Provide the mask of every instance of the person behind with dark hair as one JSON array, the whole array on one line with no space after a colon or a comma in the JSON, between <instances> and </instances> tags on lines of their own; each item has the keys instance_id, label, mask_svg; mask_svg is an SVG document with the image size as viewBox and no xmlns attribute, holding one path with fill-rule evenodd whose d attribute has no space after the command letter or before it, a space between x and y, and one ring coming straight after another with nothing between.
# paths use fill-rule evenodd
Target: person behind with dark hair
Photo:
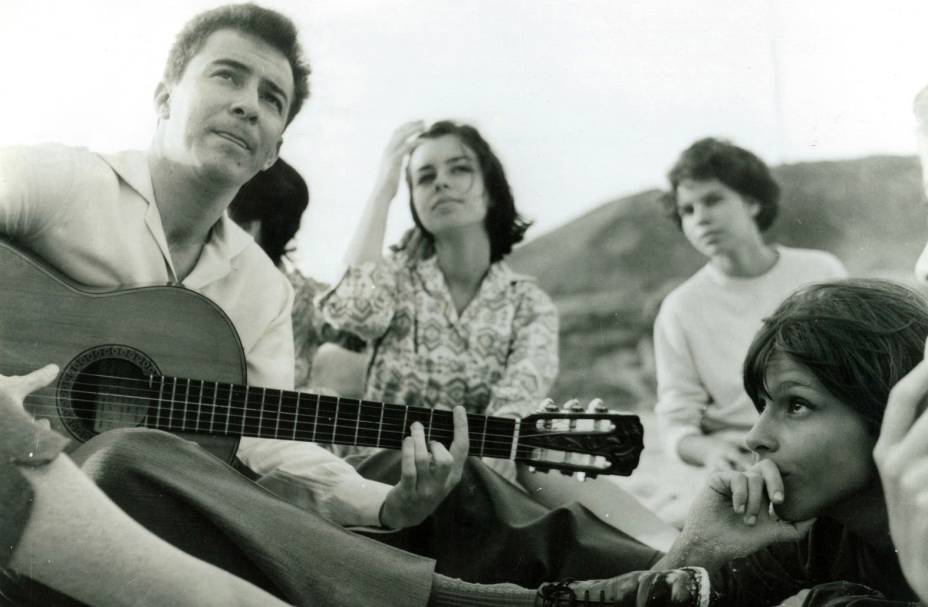
<instances>
[{"instance_id":1,"label":"person behind with dark hair","mask_svg":"<svg viewBox=\"0 0 928 607\"><path fill-rule=\"evenodd\" d=\"M757 417L738 379L739 365L760 322L790 293L803 284L846 276L843 266L833 255L820 251L790 248L765 242L763 232L774 222L778 209L779 188L765 163L752 152L725 141L707 137L694 143L681 154L669 173L670 190L661 200L667 215L681 230L690 243L709 263L664 298L655 322L654 331L658 400L655 408L664 449L673 458L710 469L742 469L752 461L744 445L745 434Z\"/></svg>"},{"instance_id":2,"label":"person behind with dark hair","mask_svg":"<svg viewBox=\"0 0 928 607\"><path fill-rule=\"evenodd\" d=\"M300 226L301 218L309 203L309 189L304 179L292 166L282 159L278 159L270 168L257 174L240 189L231 203L228 210L230 217L251 235L275 265L280 268L285 260L290 245Z\"/></svg>"},{"instance_id":3,"label":"person behind with dark hair","mask_svg":"<svg viewBox=\"0 0 928 607\"><path fill-rule=\"evenodd\" d=\"M294 290L292 313L295 363L295 385L298 389L316 392L338 391L343 396L358 396L354 393L346 394L342 384L353 385L353 381L335 381L334 385L312 386L310 380L314 358L324 341L337 341L354 349L363 347L354 336L324 331L315 310L314 298L327 287L323 283L303 274L289 259L293 240L300 226L301 218L309 203L309 189L303 177L288 163L280 158L270 169L259 173L241 188L229 207L229 216L251 235L279 270L285 274ZM347 368L342 374L334 374L336 380L342 375L351 375ZM333 374L329 372L328 378L333 380ZM356 383L360 384L360 372Z\"/></svg>"},{"instance_id":4,"label":"person behind with dark hair","mask_svg":"<svg viewBox=\"0 0 928 607\"><path fill-rule=\"evenodd\" d=\"M680 537L648 575L639 576L638 605L681 605L708 607L776 605L805 590L804 607L909 605L918 600L900 568L891 532L885 494L878 470L873 451L888 425L910 426L916 404L925 391L925 366L922 362L928 330L928 303L922 295L895 283L879 280L846 280L806 286L787 298L764 323L750 345L743 366L743 385L759 416L745 440L758 461L745 470L716 470L694 503ZM903 399L901 415L891 422L887 403ZM669 585L677 589L673 601L660 597ZM878 447L876 461L896 459ZM906 542L910 553L923 552L924 536L918 549ZM906 382L894 388L910 372ZM915 449L924 454L923 443Z\"/></svg>"},{"instance_id":5,"label":"person behind with dark hair","mask_svg":"<svg viewBox=\"0 0 928 607\"><path fill-rule=\"evenodd\" d=\"M474 127L443 120L428 126L419 121L401 125L394 133L384 153L380 173L346 257L348 269L338 284L317 302L324 321L337 329L353 333L368 343L371 351L363 398L429 408L463 406L468 412L519 418L536 411L558 371L558 319L556 307L531 277L514 273L503 260L530 225L518 212L502 164L487 142ZM388 209L398 190L403 163L407 156L406 179L410 194L410 207L415 226L386 258L382 254ZM490 461L511 480L515 475L511 462Z\"/></svg>"}]
</instances>

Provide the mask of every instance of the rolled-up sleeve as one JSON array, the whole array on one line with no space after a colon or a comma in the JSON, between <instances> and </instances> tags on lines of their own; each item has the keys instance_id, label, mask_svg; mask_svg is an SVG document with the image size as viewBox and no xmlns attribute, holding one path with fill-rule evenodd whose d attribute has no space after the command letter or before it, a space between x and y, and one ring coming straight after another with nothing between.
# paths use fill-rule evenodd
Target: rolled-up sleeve
<instances>
[{"instance_id":1,"label":"rolled-up sleeve","mask_svg":"<svg viewBox=\"0 0 928 607\"><path fill-rule=\"evenodd\" d=\"M391 324L397 305L399 273L409 270L404 265L405 256L395 255L376 262L371 262L349 267L339 281L331 288L317 298L316 305L323 322L339 330L354 334L370 344L384 334Z\"/></svg>"}]
</instances>

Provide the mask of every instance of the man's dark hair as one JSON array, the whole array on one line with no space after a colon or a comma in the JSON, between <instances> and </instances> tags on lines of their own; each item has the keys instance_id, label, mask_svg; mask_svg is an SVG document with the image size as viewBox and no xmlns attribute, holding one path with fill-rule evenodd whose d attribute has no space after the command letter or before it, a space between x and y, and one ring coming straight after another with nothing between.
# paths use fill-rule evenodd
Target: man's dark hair
<instances>
[{"instance_id":1,"label":"man's dark hair","mask_svg":"<svg viewBox=\"0 0 928 607\"><path fill-rule=\"evenodd\" d=\"M688 179L697 181L715 179L758 204L760 209L754 219L760 231L765 231L772 224L778 213L779 186L773 178L767 165L755 154L730 142L713 138L705 138L695 142L682 153L667 176L672 190L661 197L665 213L678 227L683 228L677 205L677 188L682 181Z\"/></svg>"},{"instance_id":2,"label":"man's dark hair","mask_svg":"<svg viewBox=\"0 0 928 607\"><path fill-rule=\"evenodd\" d=\"M306 183L296 170L282 159L278 159L272 167L258 173L241 188L229 207L228 211L231 218L240 224L252 221L260 221L260 233L257 238L257 242L277 266L287 251L287 246L299 229L301 217L309 203L309 192Z\"/></svg>"},{"instance_id":3,"label":"man's dark hair","mask_svg":"<svg viewBox=\"0 0 928 607\"><path fill-rule=\"evenodd\" d=\"M455 136L476 155L489 199L489 203L484 224L490 241L491 251L491 262L499 261L511 252L513 245L521 241L532 222L522 217L516 210L513 196L501 162L489 145L474 127L449 121L440 121L431 125L418 139L434 139L447 135ZM407 165L406 178L410 193L410 207L415 224L429 240L433 239L432 235L426 230L416 212L412 197L412 178Z\"/></svg>"},{"instance_id":4,"label":"man's dark hair","mask_svg":"<svg viewBox=\"0 0 928 607\"><path fill-rule=\"evenodd\" d=\"M164 72L165 81L171 83L179 81L191 59L197 54L208 37L219 30L230 29L259 39L282 53L290 63L294 84L294 91L287 120L288 124L298 113L309 94L308 79L310 68L304 59L296 28L292 21L282 14L251 3L221 6L202 13L189 20L177 37L169 53Z\"/></svg>"},{"instance_id":5,"label":"man's dark hair","mask_svg":"<svg viewBox=\"0 0 928 607\"><path fill-rule=\"evenodd\" d=\"M759 410L765 397L769 396L765 381L767 366L774 355L784 355L807 368L832 395L859 414L873 435L878 434L891 388L923 359L926 338L928 334L928 304L922 295L902 285L884 280L848 279L805 287L788 297L764 323L749 348L743 367L743 379L745 390Z\"/></svg>"}]
</instances>

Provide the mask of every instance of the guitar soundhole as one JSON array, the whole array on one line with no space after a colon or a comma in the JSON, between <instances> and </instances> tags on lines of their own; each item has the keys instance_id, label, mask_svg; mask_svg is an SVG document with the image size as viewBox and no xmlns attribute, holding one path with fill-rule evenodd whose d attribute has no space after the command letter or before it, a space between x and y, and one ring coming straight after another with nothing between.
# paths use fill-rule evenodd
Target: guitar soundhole
<instances>
[{"instance_id":1,"label":"guitar soundhole","mask_svg":"<svg viewBox=\"0 0 928 607\"><path fill-rule=\"evenodd\" d=\"M77 377L72 389L72 403L76 416L96 434L112 429L137 426L143 421L147 414L150 395L147 389L148 384L146 378L139 368L127 361L116 359L104 359L87 366Z\"/></svg>"},{"instance_id":2,"label":"guitar soundhole","mask_svg":"<svg viewBox=\"0 0 928 607\"><path fill-rule=\"evenodd\" d=\"M97 434L113 429L143 425L153 398L158 393L151 390L150 378L158 373L150 359L139 351L123 346L103 346L86 351L73 360L63 372L58 386L59 412L62 422L72 435L84 442Z\"/></svg>"}]
</instances>

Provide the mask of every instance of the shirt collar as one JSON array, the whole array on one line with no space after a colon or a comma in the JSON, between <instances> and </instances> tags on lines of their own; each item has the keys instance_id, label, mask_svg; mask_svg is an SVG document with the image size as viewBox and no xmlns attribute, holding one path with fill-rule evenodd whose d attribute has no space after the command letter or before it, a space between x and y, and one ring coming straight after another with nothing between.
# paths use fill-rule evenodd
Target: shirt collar
<instances>
[{"instance_id":1,"label":"shirt collar","mask_svg":"<svg viewBox=\"0 0 928 607\"><path fill-rule=\"evenodd\" d=\"M535 281L534 277L514 272L503 260L491 264L477 294L492 295L508 288L513 284L526 281ZM418 269L429 287L433 289L444 287L444 278L437 264L437 257L433 255L417 262Z\"/></svg>"},{"instance_id":2,"label":"shirt collar","mask_svg":"<svg viewBox=\"0 0 928 607\"><path fill-rule=\"evenodd\" d=\"M212 229L208 240L194 269L184 281L185 287L198 288L226 275L232 269L236 267L236 257L255 241L252 236L229 218L225 211ZM154 194L147 153L135 150L102 155L103 160L131 187L148 203L146 222L173 274L174 270L170 260L170 255Z\"/></svg>"}]
</instances>

